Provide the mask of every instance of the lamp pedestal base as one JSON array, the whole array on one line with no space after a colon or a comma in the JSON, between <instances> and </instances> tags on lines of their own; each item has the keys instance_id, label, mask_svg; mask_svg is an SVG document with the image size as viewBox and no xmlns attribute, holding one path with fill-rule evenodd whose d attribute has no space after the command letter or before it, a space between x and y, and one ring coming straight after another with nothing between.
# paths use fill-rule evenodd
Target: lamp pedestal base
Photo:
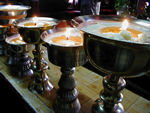
<instances>
[{"instance_id":1,"label":"lamp pedestal base","mask_svg":"<svg viewBox=\"0 0 150 113\"><path fill-rule=\"evenodd\" d=\"M123 107L121 103L123 99L123 95L120 92L122 91L126 84L125 80L121 77L113 75L109 76L104 77L103 82L104 88L101 92L100 97L100 99L98 99L94 102L96 102L92 107L92 113L124 113L124 111Z\"/></svg>"},{"instance_id":2,"label":"lamp pedestal base","mask_svg":"<svg viewBox=\"0 0 150 113\"><path fill-rule=\"evenodd\" d=\"M80 104L80 103L77 97L78 96L78 92L75 87L76 87L76 84L73 73L74 73L75 69L76 68L64 68L62 67L61 69L62 75L58 84L59 86L59 88L57 92L56 99L53 104L53 106L55 113L77 113L79 112L81 107Z\"/></svg>"},{"instance_id":3,"label":"lamp pedestal base","mask_svg":"<svg viewBox=\"0 0 150 113\"><path fill-rule=\"evenodd\" d=\"M29 57L27 53L22 53L24 54L21 54L17 57L14 57L14 58L12 57L13 60L12 61L12 65L9 66L12 68L11 70L13 74L15 73L17 77L21 77L19 78L25 77L30 78L33 74L33 70L31 69L32 61L30 57ZM10 58L10 62L11 62L11 56ZM15 59L15 58L16 58L16 62Z\"/></svg>"},{"instance_id":4,"label":"lamp pedestal base","mask_svg":"<svg viewBox=\"0 0 150 113\"><path fill-rule=\"evenodd\" d=\"M44 70L34 70L34 73L32 77L31 76L31 81L29 83L28 88L31 92L35 93L39 93L40 94L45 92L49 92L53 89L53 85L50 83L47 75Z\"/></svg>"},{"instance_id":5,"label":"lamp pedestal base","mask_svg":"<svg viewBox=\"0 0 150 113\"><path fill-rule=\"evenodd\" d=\"M49 92L55 87L50 83L47 73L46 75L46 70L49 68L46 61L43 58L44 51L41 48L41 44L35 44L35 49L32 51L34 56L33 62L34 60L35 65L33 65L33 69L34 73L32 77L30 82L29 83L28 88L31 92L36 93L37 93L41 94L45 92Z\"/></svg>"}]
</instances>

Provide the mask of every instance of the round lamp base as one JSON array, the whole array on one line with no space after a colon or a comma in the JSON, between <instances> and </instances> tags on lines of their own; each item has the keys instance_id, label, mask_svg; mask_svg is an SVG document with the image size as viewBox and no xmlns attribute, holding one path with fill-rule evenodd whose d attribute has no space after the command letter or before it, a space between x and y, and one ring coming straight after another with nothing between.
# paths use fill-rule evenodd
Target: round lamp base
<instances>
[{"instance_id":1,"label":"round lamp base","mask_svg":"<svg viewBox=\"0 0 150 113\"><path fill-rule=\"evenodd\" d=\"M64 104L64 102L62 102L57 99L53 105L54 111L57 113L79 113L80 109L81 108L80 103L78 99L73 100L75 101L69 102Z\"/></svg>"},{"instance_id":2,"label":"round lamp base","mask_svg":"<svg viewBox=\"0 0 150 113\"><path fill-rule=\"evenodd\" d=\"M98 101L97 99L95 104L93 104L92 109L92 113L124 113L124 111L123 107L121 103L115 104L115 106L111 109L105 108L102 100L99 99Z\"/></svg>"}]
</instances>

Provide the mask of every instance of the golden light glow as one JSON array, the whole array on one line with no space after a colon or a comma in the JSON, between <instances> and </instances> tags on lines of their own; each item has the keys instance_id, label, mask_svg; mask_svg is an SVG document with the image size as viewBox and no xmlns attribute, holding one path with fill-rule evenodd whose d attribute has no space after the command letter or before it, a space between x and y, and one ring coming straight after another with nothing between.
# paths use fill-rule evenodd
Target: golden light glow
<instances>
[{"instance_id":1,"label":"golden light glow","mask_svg":"<svg viewBox=\"0 0 150 113\"><path fill-rule=\"evenodd\" d=\"M36 17L38 16L34 16L33 18L33 22L36 23L37 23L38 18Z\"/></svg>"},{"instance_id":2,"label":"golden light glow","mask_svg":"<svg viewBox=\"0 0 150 113\"><path fill-rule=\"evenodd\" d=\"M65 34L67 39L69 39L71 32L71 28L66 28L66 30Z\"/></svg>"},{"instance_id":3,"label":"golden light glow","mask_svg":"<svg viewBox=\"0 0 150 113\"><path fill-rule=\"evenodd\" d=\"M11 12L12 16L15 16L15 12L13 11Z\"/></svg>"},{"instance_id":4,"label":"golden light glow","mask_svg":"<svg viewBox=\"0 0 150 113\"><path fill-rule=\"evenodd\" d=\"M73 3L73 0L68 0L68 3Z\"/></svg>"},{"instance_id":5,"label":"golden light glow","mask_svg":"<svg viewBox=\"0 0 150 113\"><path fill-rule=\"evenodd\" d=\"M11 6L11 3L6 4L10 6Z\"/></svg>"},{"instance_id":6,"label":"golden light glow","mask_svg":"<svg viewBox=\"0 0 150 113\"><path fill-rule=\"evenodd\" d=\"M126 30L128 27L128 20L126 18L122 23L122 25L120 29L121 30Z\"/></svg>"}]
</instances>

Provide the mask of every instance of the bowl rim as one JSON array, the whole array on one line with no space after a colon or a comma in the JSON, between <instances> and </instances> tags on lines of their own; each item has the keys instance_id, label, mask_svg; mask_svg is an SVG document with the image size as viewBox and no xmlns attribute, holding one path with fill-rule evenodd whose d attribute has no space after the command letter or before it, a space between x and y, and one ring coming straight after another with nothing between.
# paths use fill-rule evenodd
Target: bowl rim
<instances>
[{"instance_id":1,"label":"bowl rim","mask_svg":"<svg viewBox=\"0 0 150 113\"><path fill-rule=\"evenodd\" d=\"M31 6L21 5L0 5L0 11L2 12L15 11L25 11L31 9ZM2 7L7 7L5 6L9 6L18 7L16 6L21 7L23 8L21 9L2 9Z\"/></svg>"}]
</instances>

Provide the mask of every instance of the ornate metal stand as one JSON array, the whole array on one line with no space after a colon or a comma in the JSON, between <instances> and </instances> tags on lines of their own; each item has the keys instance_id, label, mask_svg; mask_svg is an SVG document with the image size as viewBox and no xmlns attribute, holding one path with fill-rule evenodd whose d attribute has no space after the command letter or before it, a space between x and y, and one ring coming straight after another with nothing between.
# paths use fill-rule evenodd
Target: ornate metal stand
<instances>
[{"instance_id":1,"label":"ornate metal stand","mask_svg":"<svg viewBox=\"0 0 150 113\"><path fill-rule=\"evenodd\" d=\"M13 39L18 38L19 35L13 35L11 36L6 38L6 41L9 49L7 51L8 58L6 63L10 66L10 71L11 69L12 74L18 77L31 77L33 73L33 70L31 68L32 63L32 59L28 56L28 52L31 47L30 45L24 44L12 44L11 41Z\"/></svg>"},{"instance_id":2,"label":"ornate metal stand","mask_svg":"<svg viewBox=\"0 0 150 113\"><path fill-rule=\"evenodd\" d=\"M123 113L124 111L123 107L121 103L123 99L123 95L120 93L123 88L125 87L126 83L124 79L123 78L116 75L111 75L104 77L103 81L104 89L104 90L101 91L100 95L100 99L96 100L96 105L95 103L92 107L92 113Z\"/></svg>"},{"instance_id":3,"label":"ornate metal stand","mask_svg":"<svg viewBox=\"0 0 150 113\"><path fill-rule=\"evenodd\" d=\"M26 19L22 21L18 21L17 26L19 32L23 38L24 41L29 44L33 44L35 45L35 49L32 51L34 56L33 63L34 64L33 67L34 74L33 75L30 82L29 81L28 89L33 92L42 93L51 91L53 89L53 85L50 83L47 75L45 71L48 69L47 63L46 62L43 58L44 51L42 51L41 46L43 42L42 41L40 38L41 33L46 30L49 29L53 28L56 24L57 20L56 20L52 18L40 17L36 17L36 18L34 21L34 18L26 18ZM36 21L37 24L42 22L49 23L47 26L27 26L27 27L23 25L22 23L26 22L33 23L35 21ZM20 25L21 23L22 25Z\"/></svg>"},{"instance_id":4,"label":"ornate metal stand","mask_svg":"<svg viewBox=\"0 0 150 113\"><path fill-rule=\"evenodd\" d=\"M45 71L49 68L46 61L43 58L44 51L42 50L41 49L41 44L35 44L35 50L33 50L34 60L34 64L35 64L33 68L34 72L34 73L32 77L28 87L30 91L34 92L37 91L39 93L41 93L45 91L50 91L53 87L49 81L48 77Z\"/></svg>"},{"instance_id":5,"label":"ornate metal stand","mask_svg":"<svg viewBox=\"0 0 150 113\"><path fill-rule=\"evenodd\" d=\"M54 111L57 113L78 113L80 109L80 103L77 97L78 96L78 92L75 87L76 87L76 81L75 81L73 73L74 73L75 69L76 68L70 68L62 67L61 69L62 75L60 79L58 84L59 86L59 88L57 92L57 96L56 100L53 105Z\"/></svg>"},{"instance_id":6,"label":"ornate metal stand","mask_svg":"<svg viewBox=\"0 0 150 113\"><path fill-rule=\"evenodd\" d=\"M22 77L29 77L30 78L33 74L33 70L31 69L32 63L32 59L27 55L29 54L25 53L21 55L20 54L19 62L17 64L16 68L14 69L14 73L17 73L17 76Z\"/></svg>"}]
</instances>

